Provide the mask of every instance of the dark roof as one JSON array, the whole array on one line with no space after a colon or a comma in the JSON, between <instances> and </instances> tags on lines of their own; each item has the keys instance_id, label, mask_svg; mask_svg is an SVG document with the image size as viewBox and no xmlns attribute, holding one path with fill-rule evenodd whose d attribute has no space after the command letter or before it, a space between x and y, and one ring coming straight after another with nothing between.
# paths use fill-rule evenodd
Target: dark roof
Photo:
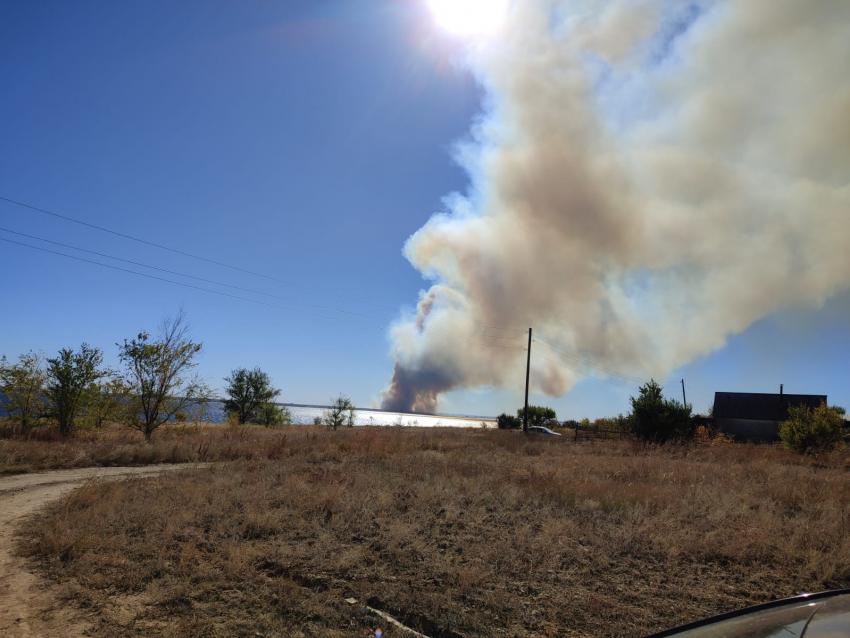
<instances>
[{"instance_id":1,"label":"dark roof","mask_svg":"<svg viewBox=\"0 0 850 638\"><path fill-rule=\"evenodd\" d=\"M805 395L716 392L715 397L713 415L714 419L745 419L775 421L787 420L787 410L789 406L796 407L802 405L814 408L827 401L827 395Z\"/></svg>"}]
</instances>

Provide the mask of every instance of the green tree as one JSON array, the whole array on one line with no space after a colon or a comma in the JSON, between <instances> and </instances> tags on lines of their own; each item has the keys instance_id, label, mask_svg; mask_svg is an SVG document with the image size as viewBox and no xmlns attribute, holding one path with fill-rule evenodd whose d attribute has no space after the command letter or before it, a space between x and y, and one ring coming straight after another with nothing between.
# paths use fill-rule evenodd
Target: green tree
<instances>
[{"instance_id":1,"label":"green tree","mask_svg":"<svg viewBox=\"0 0 850 638\"><path fill-rule=\"evenodd\" d=\"M356 415L354 407L350 399L345 396L340 394L332 403L330 408L324 412L323 421L326 426L330 429L335 430L342 425L353 426L355 421Z\"/></svg>"},{"instance_id":2,"label":"green tree","mask_svg":"<svg viewBox=\"0 0 850 638\"><path fill-rule=\"evenodd\" d=\"M690 405L683 405L677 401L664 399L661 386L652 380L639 388L639 397L631 397L632 412L628 418L631 430L639 437L645 440L657 443L663 443L676 440L683 441L692 438L694 430Z\"/></svg>"},{"instance_id":3,"label":"green tree","mask_svg":"<svg viewBox=\"0 0 850 638\"><path fill-rule=\"evenodd\" d=\"M522 422L521 418L504 413L502 413L497 418L497 424L499 429L522 429Z\"/></svg>"},{"instance_id":4,"label":"green tree","mask_svg":"<svg viewBox=\"0 0 850 638\"><path fill-rule=\"evenodd\" d=\"M528 423L529 427L534 426L544 426L557 425L557 419L555 410L547 407L537 406L528 406ZM522 422L524 419L525 409L524 407L517 410L517 416Z\"/></svg>"},{"instance_id":5,"label":"green tree","mask_svg":"<svg viewBox=\"0 0 850 638\"><path fill-rule=\"evenodd\" d=\"M45 411L44 388L47 376L44 366L44 354L31 351L19 356L19 362L15 364L9 364L5 356L0 359L0 390L9 400L6 409L12 419L20 423L22 432L26 435Z\"/></svg>"},{"instance_id":6,"label":"green tree","mask_svg":"<svg viewBox=\"0 0 850 638\"><path fill-rule=\"evenodd\" d=\"M77 352L69 348L61 349L56 358L47 360L47 370L48 376L46 391L51 410L57 419L60 435L71 436L75 431L77 417L85 410L91 386L111 373L100 368L103 362L103 354L100 349L90 347L87 343L83 343Z\"/></svg>"},{"instance_id":7,"label":"green tree","mask_svg":"<svg viewBox=\"0 0 850 638\"><path fill-rule=\"evenodd\" d=\"M844 417L843 408L829 407L824 403L813 409L804 405L788 408L788 420L781 422L779 436L785 449L802 453L807 453L833 450L841 446L844 434Z\"/></svg>"},{"instance_id":8,"label":"green tree","mask_svg":"<svg viewBox=\"0 0 850 638\"><path fill-rule=\"evenodd\" d=\"M291 412L285 407L280 407L271 402L261 404L255 412L255 422L260 425L270 427L291 424L292 420Z\"/></svg>"},{"instance_id":9,"label":"green tree","mask_svg":"<svg viewBox=\"0 0 850 638\"><path fill-rule=\"evenodd\" d=\"M258 422L261 417L259 411L267 404L271 404L274 398L280 395L280 390L273 387L269 375L257 367L252 370L245 368L235 368L225 380L228 384L226 391L229 397L224 404L225 413L229 416L234 414L238 424L243 424L251 422Z\"/></svg>"},{"instance_id":10,"label":"green tree","mask_svg":"<svg viewBox=\"0 0 850 638\"><path fill-rule=\"evenodd\" d=\"M120 359L124 367L123 379L131 393L127 413L127 426L139 430L149 442L154 431L180 413L186 414L194 406L208 403L213 397L211 390L198 375L191 373L197 365L195 358L202 351L203 345L192 341L187 336L189 328L183 309L173 317L166 317L160 325L158 337L154 339L145 331L140 332L136 338L118 345Z\"/></svg>"}]
</instances>

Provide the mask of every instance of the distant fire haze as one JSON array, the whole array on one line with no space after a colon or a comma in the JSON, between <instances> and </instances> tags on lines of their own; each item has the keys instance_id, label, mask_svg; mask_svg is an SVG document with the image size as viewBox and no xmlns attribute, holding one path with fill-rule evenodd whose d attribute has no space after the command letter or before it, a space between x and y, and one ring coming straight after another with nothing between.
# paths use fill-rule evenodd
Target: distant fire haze
<instances>
[{"instance_id":1,"label":"distant fire haze","mask_svg":"<svg viewBox=\"0 0 850 638\"><path fill-rule=\"evenodd\" d=\"M515 386L525 371L524 335L481 326L532 327L551 341L603 367L642 377L663 377L672 370L725 345L727 338L780 309L802 305L815 307L850 286L850 2L843 0L625 1L527 0L516 2L501 34L471 44L468 64L488 94L485 109L455 153L471 179L468 193L448 195L444 209L408 240L403 253L434 285L422 293L415 315L406 316L391 329L395 368L382 405L384 409L434 412L442 393L464 388ZM533 357L532 390L554 397L567 393L582 376L541 357ZM576 365L553 351L540 350L550 360Z\"/></svg>"}]
</instances>

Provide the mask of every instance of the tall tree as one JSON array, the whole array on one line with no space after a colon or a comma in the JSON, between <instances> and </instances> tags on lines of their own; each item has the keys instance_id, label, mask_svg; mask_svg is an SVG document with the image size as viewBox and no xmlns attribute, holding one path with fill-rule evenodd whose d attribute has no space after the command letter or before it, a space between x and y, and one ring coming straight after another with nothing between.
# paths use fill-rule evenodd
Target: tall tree
<instances>
[{"instance_id":1,"label":"tall tree","mask_svg":"<svg viewBox=\"0 0 850 638\"><path fill-rule=\"evenodd\" d=\"M0 359L0 389L9 401L6 408L11 418L18 421L21 425L22 432L26 434L33 426L45 410L44 393L44 387L47 377L44 367L44 354L31 351L20 356L18 364L9 364L5 356Z\"/></svg>"},{"instance_id":2,"label":"tall tree","mask_svg":"<svg viewBox=\"0 0 850 638\"><path fill-rule=\"evenodd\" d=\"M229 376L224 379L228 384L226 391L229 398L224 402L224 409L227 414L235 416L239 424L251 423L258 423L261 417L260 410L266 404L271 404L274 398L280 395L280 390L274 388L269 375L256 366L253 370L242 368L233 369Z\"/></svg>"},{"instance_id":3,"label":"tall tree","mask_svg":"<svg viewBox=\"0 0 850 638\"><path fill-rule=\"evenodd\" d=\"M149 442L154 431L181 412L186 413L188 408L199 403L206 403L212 399L212 392L200 377L191 371L197 366L195 358L202 350L204 344L191 341L188 337L189 325L186 320L185 312L181 309L175 317L166 317L161 324L157 338L153 339L148 332L142 331L133 339L118 345L120 360L124 367L124 381L128 388L131 399L127 414L127 424L142 433Z\"/></svg>"},{"instance_id":4,"label":"tall tree","mask_svg":"<svg viewBox=\"0 0 850 638\"><path fill-rule=\"evenodd\" d=\"M76 419L84 409L89 389L96 382L110 374L110 370L102 370L103 354L101 350L90 347L87 343L83 343L78 351L69 348L61 349L56 358L47 360L48 378L46 392L51 408L57 419L61 436L70 436L74 434Z\"/></svg>"}]
</instances>

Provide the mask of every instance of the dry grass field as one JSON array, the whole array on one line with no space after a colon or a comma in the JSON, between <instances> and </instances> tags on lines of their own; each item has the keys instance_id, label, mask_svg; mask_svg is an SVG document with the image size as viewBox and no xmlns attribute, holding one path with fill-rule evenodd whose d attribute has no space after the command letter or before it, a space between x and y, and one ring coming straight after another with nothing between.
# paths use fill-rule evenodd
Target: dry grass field
<instances>
[{"instance_id":1,"label":"dry grass field","mask_svg":"<svg viewBox=\"0 0 850 638\"><path fill-rule=\"evenodd\" d=\"M333 432L301 426L276 431L215 429L163 434L152 460L207 460L237 458L232 462L155 478L89 484L23 525L18 548L40 572L59 582L68 602L95 622L95 636L333 637L370 635L381 625L388 636L404 635L363 612L363 603L383 610L432 638L500 636L637 636L724 611L801 592L850 586L850 486L846 456L812 459L765 446L648 447L628 442L575 443L568 437L527 439L518 432L357 428ZM31 457L31 464L46 464L21 451L11 455L6 442L0 459ZM133 447L116 463L143 462ZM110 453L87 450L90 461L111 459ZM205 458L195 451L211 438Z\"/></svg>"},{"instance_id":2,"label":"dry grass field","mask_svg":"<svg viewBox=\"0 0 850 638\"><path fill-rule=\"evenodd\" d=\"M58 469L71 469L87 467L104 467L216 461L230 461L238 459L279 458L283 440L279 431L260 427L238 428L212 424L199 426L174 425L160 428L149 445L138 432L116 427L67 439L58 438L55 430L36 431L31 438L0 438L0 476Z\"/></svg>"}]
</instances>

